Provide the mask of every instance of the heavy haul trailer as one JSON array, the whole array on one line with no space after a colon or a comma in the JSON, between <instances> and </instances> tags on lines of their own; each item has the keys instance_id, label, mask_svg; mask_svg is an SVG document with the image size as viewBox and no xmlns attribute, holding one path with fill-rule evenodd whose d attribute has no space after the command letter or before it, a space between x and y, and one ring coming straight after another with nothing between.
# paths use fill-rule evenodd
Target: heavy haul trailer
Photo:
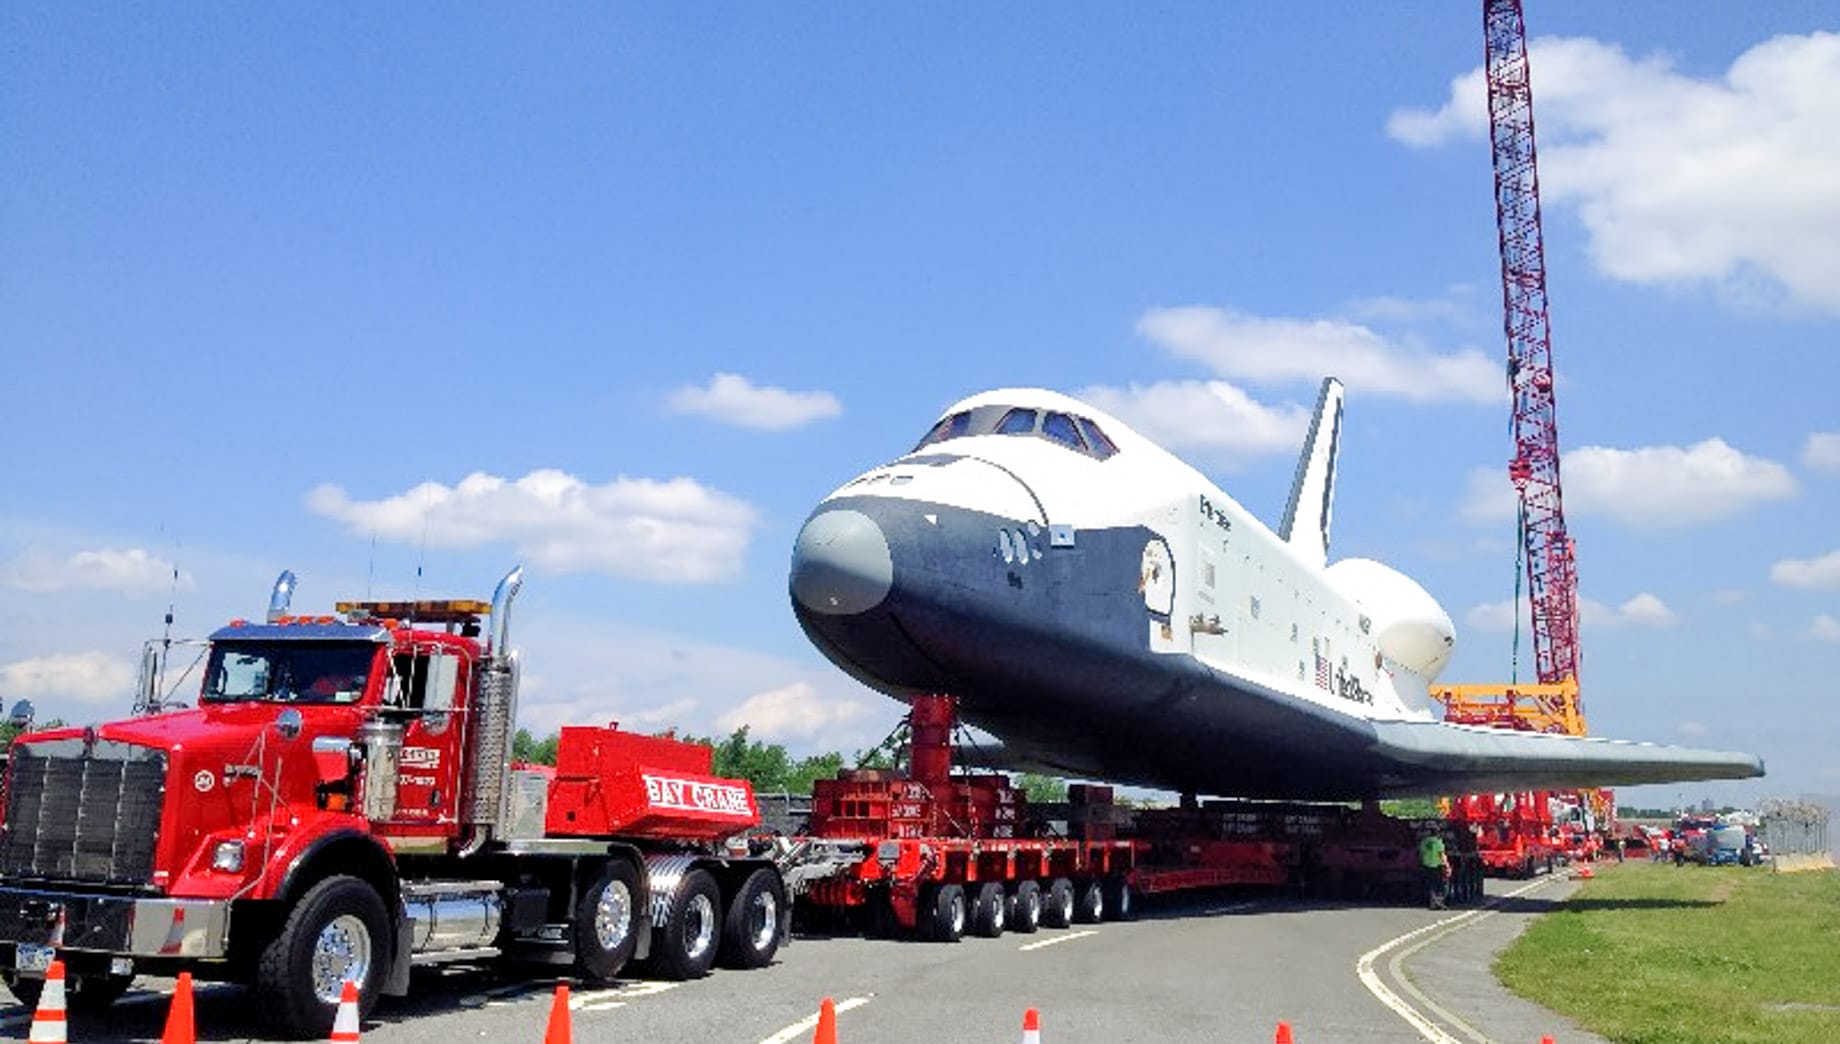
<instances>
[{"instance_id":1,"label":"heavy haul trailer","mask_svg":"<svg viewBox=\"0 0 1840 1044\"><path fill-rule=\"evenodd\" d=\"M1134 810L1114 805L1110 787L1074 784L1061 837L1039 837L1041 819L1002 775L952 774L949 738L955 709L949 696L922 696L912 702L909 714L910 774L850 769L815 785L808 834L785 863L802 908L851 918L871 932L899 928L936 941L955 941L968 932L985 936L1133 916L1137 896L1230 886L1294 888L1301 893L1341 896L1418 895L1423 883L1416 843L1427 830L1444 834L1453 869L1452 899L1465 902L1481 895L1481 868L1471 835L1436 819L1409 821L1381 815L1375 807L1244 801L1185 802L1181 808Z\"/></svg>"},{"instance_id":2,"label":"heavy haul trailer","mask_svg":"<svg viewBox=\"0 0 1840 1044\"><path fill-rule=\"evenodd\" d=\"M770 962L790 924L784 882L775 865L718 846L759 821L748 783L712 777L709 748L604 728L563 728L555 769L519 770L509 764L519 668L508 642L508 614L522 575L513 570L491 601L342 602L338 617L289 616L292 574L278 580L266 623L234 621L211 636L198 707L23 736L13 745L0 839L0 977L22 1003L34 1004L53 956L65 961L73 1009L106 1007L142 972L247 983L279 1030L305 1037L326 1035L345 980L356 981L366 1011L384 994L406 994L413 965L499 959L567 965L590 982L609 982L634 958L673 978L701 977L716 962L748 968ZM141 702L158 709L158 681L146 670Z\"/></svg>"}]
</instances>

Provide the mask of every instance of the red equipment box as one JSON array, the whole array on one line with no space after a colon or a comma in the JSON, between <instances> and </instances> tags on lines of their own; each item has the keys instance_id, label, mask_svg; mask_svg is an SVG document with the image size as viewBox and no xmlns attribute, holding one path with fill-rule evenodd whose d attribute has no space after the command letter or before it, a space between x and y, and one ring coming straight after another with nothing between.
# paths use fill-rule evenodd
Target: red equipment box
<instances>
[{"instance_id":1,"label":"red equipment box","mask_svg":"<svg viewBox=\"0 0 1840 1044\"><path fill-rule=\"evenodd\" d=\"M711 776L713 752L707 747L666 738L635 735L614 728L564 726L560 733L555 780L551 783L544 830L551 836L622 836L720 839L757 826L759 818L750 783Z\"/></svg>"}]
</instances>

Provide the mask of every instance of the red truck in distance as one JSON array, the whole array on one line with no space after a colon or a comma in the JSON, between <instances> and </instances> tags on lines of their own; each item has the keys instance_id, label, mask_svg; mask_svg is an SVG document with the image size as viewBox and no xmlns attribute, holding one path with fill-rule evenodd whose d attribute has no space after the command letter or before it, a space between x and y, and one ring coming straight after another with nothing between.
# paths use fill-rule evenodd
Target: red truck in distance
<instances>
[{"instance_id":1,"label":"red truck in distance","mask_svg":"<svg viewBox=\"0 0 1840 1044\"><path fill-rule=\"evenodd\" d=\"M141 973L246 983L278 1030L304 1038L327 1034L344 981L355 980L366 1012L382 994L406 994L413 965L500 959L563 965L588 982L609 982L634 958L669 978L702 977L715 964L753 968L771 962L790 925L786 885L774 864L721 845L759 822L749 783L712 777L710 748L603 727L564 727L554 770L510 765L519 672L507 625L522 571L511 571L490 601L340 602L337 616L291 616L292 573L281 574L263 622L234 621L211 635L197 707L21 736L11 749L0 839L0 979L23 1004L34 1005L53 957L66 962L72 1009L105 1008Z\"/></svg>"}]
</instances>

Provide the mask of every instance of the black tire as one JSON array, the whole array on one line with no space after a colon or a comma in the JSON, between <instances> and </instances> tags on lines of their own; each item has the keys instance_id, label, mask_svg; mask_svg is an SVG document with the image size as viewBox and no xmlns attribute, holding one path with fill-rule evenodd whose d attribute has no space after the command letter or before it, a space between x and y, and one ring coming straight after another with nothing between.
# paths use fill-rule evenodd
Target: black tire
<instances>
[{"instance_id":1,"label":"black tire","mask_svg":"<svg viewBox=\"0 0 1840 1044\"><path fill-rule=\"evenodd\" d=\"M1073 923L1075 907L1075 895L1073 883L1065 878L1055 878L1049 884L1045 903L1042 910L1041 923L1051 928L1067 928Z\"/></svg>"},{"instance_id":2,"label":"black tire","mask_svg":"<svg viewBox=\"0 0 1840 1044\"><path fill-rule=\"evenodd\" d=\"M1042 899L1039 885L1035 881L1027 880L1018 883L1009 897L1008 925L1010 930L1020 934L1032 934L1039 930L1042 914Z\"/></svg>"},{"instance_id":3,"label":"black tire","mask_svg":"<svg viewBox=\"0 0 1840 1044\"><path fill-rule=\"evenodd\" d=\"M928 941L956 943L963 937L968 921L967 900L962 886L955 883L934 886L922 895L927 899L923 911L925 936Z\"/></svg>"},{"instance_id":4,"label":"black tire","mask_svg":"<svg viewBox=\"0 0 1840 1044\"><path fill-rule=\"evenodd\" d=\"M1097 923L1103 918L1105 907L1103 886L1099 880L1087 880L1076 887L1075 921L1086 924Z\"/></svg>"},{"instance_id":5,"label":"black tire","mask_svg":"<svg viewBox=\"0 0 1840 1044\"><path fill-rule=\"evenodd\" d=\"M575 967L580 977L589 984L598 986L612 984L632 956L637 946L639 919L647 913L641 902L642 890L638 868L626 858L612 858L596 880L582 892L574 912Z\"/></svg>"},{"instance_id":6,"label":"black tire","mask_svg":"<svg viewBox=\"0 0 1840 1044\"><path fill-rule=\"evenodd\" d=\"M392 959L392 937L384 901L369 883L351 876L333 876L319 882L294 904L277 936L263 949L256 972L255 987L263 1015L277 1030L301 1040L328 1036L335 1018L343 983L348 977L358 984L360 1019L373 1010Z\"/></svg>"},{"instance_id":7,"label":"black tire","mask_svg":"<svg viewBox=\"0 0 1840 1044\"><path fill-rule=\"evenodd\" d=\"M1109 921L1126 921L1135 920L1136 914L1137 898L1128 880L1122 875L1115 875L1105 879L1102 886L1103 902L1103 917Z\"/></svg>"},{"instance_id":8,"label":"black tire","mask_svg":"<svg viewBox=\"0 0 1840 1044\"><path fill-rule=\"evenodd\" d=\"M66 987L66 1002L68 1011L94 1013L106 1010L130 988L134 981L133 975L98 975L69 978ZM35 1010L42 994L45 979L19 976L16 972L7 971L1 977L6 987L23 1007Z\"/></svg>"},{"instance_id":9,"label":"black tire","mask_svg":"<svg viewBox=\"0 0 1840 1044\"><path fill-rule=\"evenodd\" d=\"M651 960L653 970L663 978L681 981L701 978L709 973L717 957L723 925L719 891L715 879L706 871L698 869L688 872L680 883L665 924L654 930Z\"/></svg>"},{"instance_id":10,"label":"black tire","mask_svg":"<svg viewBox=\"0 0 1840 1044\"><path fill-rule=\"evenodd\" d=\"M718 961L724 967L740 969L760 968L771 962L785 936L790 909L781 878L774 870L763 867L752 872L744 881L725 912Z\"/></svg>"},{"instance_id":11,"label":"black tire","mask_svg":"<svg viewBox=\"0 0 1840 1044\"><path fill-rule=\"evenodd\" d=\"M1006 927L1007 901L1002 884L996 882L986 882L979 887L972 920L974 933L981 937L996 938L1002 935Z\"/></svg>"}]
</instances>

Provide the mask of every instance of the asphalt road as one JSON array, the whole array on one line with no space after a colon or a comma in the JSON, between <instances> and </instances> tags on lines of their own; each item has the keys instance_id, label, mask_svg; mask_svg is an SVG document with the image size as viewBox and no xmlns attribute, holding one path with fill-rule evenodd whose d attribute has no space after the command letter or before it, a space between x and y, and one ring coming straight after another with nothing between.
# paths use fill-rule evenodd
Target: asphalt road
<instances>
[{"instance_id":1,"label":"asphalt road","mask_svg":"<svg viewBox=\"0 0 1840 1044\"><path fill-rule=\"evenodd\" d=\"M1484 917L1398 906L1304 903L1268 897L1206 896L1144 907L1142 920L942 944L851 938L797 938L772 967L750 972L725 972L688 984L635 981L613 989L574 992L572 1018L576 1041L703 1041L743 1044L811 1040L808 1019L826 995L839 1002L839 1041L885 1044L1018 1041L1024 1009L1040 1009L1044 1044L1069 1042L1272 1041L1278 1021L1289 1021L1297 1044L1349 1041L1404 1044L1528 1040L1565 1029L1559 1021L1490 987L1487 953L1570 888L1564 881L1542 879L1521 897L1504 900ZM364 1039L395 1044L542 1041L555 979L501 979L483 969L420 969L412 997L384 1000L364 1027ZM104 1016L71 1018L71 1041L159 1041L171 982L149 981ZM195 998L199 1041L267 1040L247 994L232 987L207 986ZM0 1030L23 1038L28 1015L13 1005L0 1012ZM1390 994L1423 1025L1381 999ZM1490 891L1502 896L1511 886L1496 881ZM1361 981L1363 964L1379 991Z\"/></svg>"}]
</instances>

